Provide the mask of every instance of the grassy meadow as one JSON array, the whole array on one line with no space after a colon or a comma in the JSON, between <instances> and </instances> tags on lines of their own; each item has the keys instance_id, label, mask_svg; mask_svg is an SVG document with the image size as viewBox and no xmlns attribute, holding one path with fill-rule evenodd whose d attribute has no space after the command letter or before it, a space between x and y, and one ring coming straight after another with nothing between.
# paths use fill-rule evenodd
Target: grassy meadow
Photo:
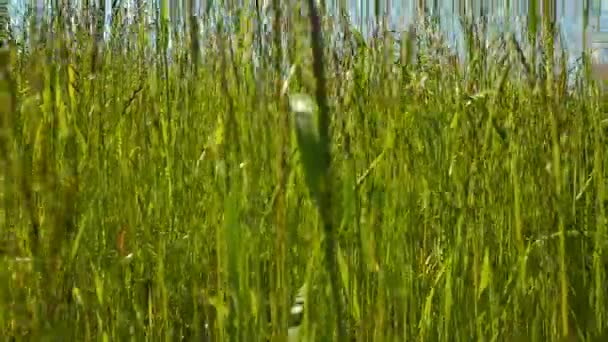
<instances>
[{"instance_id":1,"label":"grassy meadow","mask_svg":"<svg viewBox=\"0 0 608 342\"><path fill-rule=\"evenodd\" d=\"M466 60L452 56L431 21L418 25L416 33L389 34L380 20L374 36L367 40L342 16L315 16L302 1L307 16L286 2L275 1L263 12L233 11L230 18L187 17L182 26L169 24L165 7L156 20L115 21L106 42L86 14L62 12L51 21L35 23L33 15L0 56L0 339L8 341L286 341L293 298L304 282L308 287L301 341L601 341L608 336L607 130L608 120L601 94L583 70L569 74L562 51L554 51L550 23L532 22L528 42L518 41L508 34L486 42L483 31L466 25ZM303 144L291 98L314 102L309 130L317 144Z\"/></svg>"}]
</instances>

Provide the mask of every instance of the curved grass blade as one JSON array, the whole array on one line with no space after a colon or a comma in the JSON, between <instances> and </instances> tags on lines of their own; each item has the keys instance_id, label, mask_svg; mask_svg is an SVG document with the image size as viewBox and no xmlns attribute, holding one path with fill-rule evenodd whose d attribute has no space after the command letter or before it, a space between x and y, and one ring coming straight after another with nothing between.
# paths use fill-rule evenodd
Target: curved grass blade
<instances>
[{"instance_id":1,"label":"curved grass blade","mask_svg":"<svg viewBox=\"0 0 608 342\"><path fill-rule=\"evenodd\" d=\"M313 100L310 96L303 94L295 94L290 96L289 101L291 110L294 115L296 135L299 149L300 149L301 160L306 182L312 198L318 203L321 176L323 171L320 161L320 143L315 114L315 104Z\"/></svg>"}]
</instances>

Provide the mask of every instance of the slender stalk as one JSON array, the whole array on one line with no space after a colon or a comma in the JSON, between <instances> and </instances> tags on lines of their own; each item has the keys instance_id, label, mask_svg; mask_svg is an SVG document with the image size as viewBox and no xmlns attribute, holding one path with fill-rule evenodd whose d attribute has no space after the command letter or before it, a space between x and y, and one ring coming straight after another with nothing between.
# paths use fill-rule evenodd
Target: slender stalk
<instances>
[{"instance_id":1,"label":"slender stalk","mask_svg":"<svg viewBox=\"0 0 608 342\"><path fill-rule=\"evenodd\" d=\"M332 291L336 306L336 316L338 332L338 341L346 341L346 331L343 318L343 308L337 263L337 233L333 220L335 216L332 211L332 207L330 155L330 140L329 129L330 125L329 106L327 101L323 54L323 38L320 18L314 0L308 0L309 10L309 17L311 25L311 35L313 55L313 70L316 80L316 98L319 109L318 126L320 148L321 178L321 190L319 196L319 207L326 237L325 253L327 269L329 273Z\"/></svg>"},{"instance_id":2,"label":"slender stalk","mask_svg":"<svg viewBox=\"0 0 608 342\"><path fill-rule=\"evenodd\" d=\"M275 287L277 298L274 309L275 332L279 331L279 336L284 339L287 326L287 317L285 309L287 306L287 288L286 275L286 240L287 220L286 187L288 171L288 166L287 157L289 142L289 125L288 116L284 115L285 109L285 101L281 96L282 76L281 78L283 57L281 26L283 16L281 2L278 0L273 0L272 5L274 13L273 28L273 49L275 80L275 98L278 102L277 109L279 128L278 140L277 169L277 181L278 185L276 203L275 201L276 227L275 252L276 257L275 264Z\"/></svg>"}]
</instances>

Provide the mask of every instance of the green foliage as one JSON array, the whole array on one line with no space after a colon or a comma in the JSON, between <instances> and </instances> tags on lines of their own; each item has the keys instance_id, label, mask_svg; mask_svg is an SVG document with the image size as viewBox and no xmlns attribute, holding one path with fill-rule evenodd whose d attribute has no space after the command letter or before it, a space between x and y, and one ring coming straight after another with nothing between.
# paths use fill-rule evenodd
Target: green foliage
<instances>
[{"instance_id":1,"label":"green foliage","mask_svg":"<svg viewBox=\"0 0 608 342\"><path fill-rule=\"evenodd\" d=\"M228 35L205 18L192 27L204 29L204 36L163 28L155 46L144 22L116 25L109 41L102 46L84 25L73 30L54 21L54 38L37 35L35 25L26 25L30 39L2 52L0 63L0 337L33 340L207 340L277 341L286 338L289 306L302 283L306 283L306 305L301 333L306 340L332 340L337 332L329 276L323 269L326 238L318 208L309 198L327 189L331 195L340 288L345 293L348 334L357 340L392 341L557 341L565 337L592 342L607 337L606 256L607 117L602 94L582 76L567 74L558 53L550 64L542 53L529 53L509 36L486 44L480 32L467 30L467 59L463 62L450 55L435 31L403 34L402 42L383 34L368 40L342 19L324 18L326 94L331 117L331 188L321 190L316 103L303 94L316 94L308 21L294 8L284 5L281 17L286 28L279 37L267 35L255 13L239 12L239 27ZM295 139L287 121L288 115L295 119Z\"/></svg>"},{"instance_id":2,"label":"green foliage","mask_svg":"<svg viewBox=\"0 0 608 342\"><path fill-rule=\"evenodd\" d=\"M310 96L299 94L293 94L290 98L290 107L294 117L296 135L299 148L301 161L308 187L312 197L318 201L318 197L320 193L321 176L324 171L320 162L320 158L321 151L317 120L315 113L315 103Z\"/></svg>"}]
</instances>

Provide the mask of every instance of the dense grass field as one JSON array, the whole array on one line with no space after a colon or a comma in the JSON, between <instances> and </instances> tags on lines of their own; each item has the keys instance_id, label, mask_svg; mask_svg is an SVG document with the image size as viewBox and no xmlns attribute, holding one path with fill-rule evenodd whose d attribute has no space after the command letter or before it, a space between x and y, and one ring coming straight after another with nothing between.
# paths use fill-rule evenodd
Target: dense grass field
<instances>
[{"instance_id":1,"label":"dense grass field","mask_svg":"<svg viewBox=\"0 0 608 342\"><path fill-rule=\"evenodd\" d=\"M507 35L486 42L482 30L467 30L467 56L463 61L451 56L430 21L400 35L389 35L380 21L374 36L367 40L341 16L307 15L277 1L268 9L270 31L260 23L260 13L234 12L231 21L189 18L179 30L167 22L164 9L155 23L141 18L128 24L116 19L107 42L99 41L99 27L91 33L85 21L68 26L68 14L26 27L0 55L0 333L2 340L63 341L285 341L295 292L306 282L306 303L301 330L301 341L603 341L608 335L607 261L607 115L601 96L583 70L569 74L562 52L552 50L548 23L531 26L530 41L520 42Z\"/></svg>"}]
</instances>

